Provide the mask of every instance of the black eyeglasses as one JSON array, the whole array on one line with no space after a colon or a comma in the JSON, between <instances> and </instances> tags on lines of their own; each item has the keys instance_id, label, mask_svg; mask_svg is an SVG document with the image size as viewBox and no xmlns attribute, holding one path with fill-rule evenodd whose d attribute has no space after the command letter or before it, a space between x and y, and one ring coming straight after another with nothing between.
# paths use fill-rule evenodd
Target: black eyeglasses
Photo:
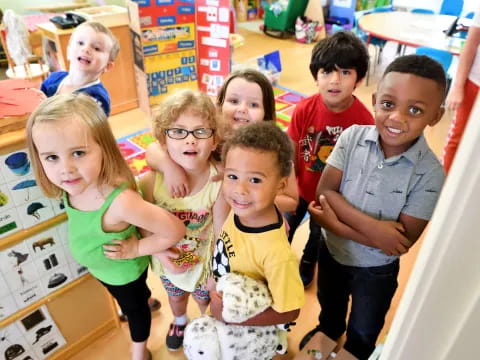
<instances>
[{"instance_id":1,"label":"black eyeglasses","mask_svg":"<svg viewBox=\"0 0 480 360\"><path fill-rule=\"evenodd\" d=\"M192 131L180 128L171 128L165 130L165 134L172 139L180 140L183 139L187 138L189 134L192 134L195 138L200 139L207 139L213 136L215 130L210 128L200 128L193 130Z\"/></svg>"}]
</instances>

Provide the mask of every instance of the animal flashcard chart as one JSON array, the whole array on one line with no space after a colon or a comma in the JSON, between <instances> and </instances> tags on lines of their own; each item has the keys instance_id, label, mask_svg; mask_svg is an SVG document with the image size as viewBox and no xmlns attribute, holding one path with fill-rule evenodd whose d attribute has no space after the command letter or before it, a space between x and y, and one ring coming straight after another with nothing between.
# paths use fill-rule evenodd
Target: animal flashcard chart
<instances>
[{"instance_id":1,"label":"animal flashcard chart","mask_svg":"<svg viewBox=\"0 0 480 360\"><path fill-rule=\"evenodd\" d=\"M87 273L87 269L76 262L70 254L67 241L67 231L66 222L37 234L13 246L0 251L0 320L8 317L14 313L37 301L77 278Z\"/></svg>"},{"instance_id":2,"label":"animal flashcard chart","mask_svg":"<svg viewBox=\"0 0 480 360\"><path fill-rule=\"evenodd\" d=\"M0 330L0 353L4 355L7 360L19 359L20 360L41 360L45 359L67 343L65 339L49 313L46 306L42 306Z\"/></svg>"},{"instance_id":3,"label":"animal flashcard chart","mask_svg":"<svg viewBox=\"0 0 480 360\"><path fill-rule=\"evenodd\" d=\"M63 208L60 204L45 197L42 193L33 175L27 149L21 149L4 155L0 155L0 238L5 237L19 230L31 227L64 212Z\"/></svg>"}]
</instances>

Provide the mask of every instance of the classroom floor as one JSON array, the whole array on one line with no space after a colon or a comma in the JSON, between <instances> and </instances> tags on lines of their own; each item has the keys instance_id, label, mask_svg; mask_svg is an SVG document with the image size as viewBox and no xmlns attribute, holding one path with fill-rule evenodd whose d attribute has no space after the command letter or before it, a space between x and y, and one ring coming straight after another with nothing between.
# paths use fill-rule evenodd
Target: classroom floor
<instances>
[{"instance_id":1,"label":"classroom floor","mask_svg":"<svg viewBox=\"0 0 480 360\"><path fill-rule=\"evenodd\" d=\"M316 88L308 67L311 51L314 45L297 43L293 38L281 40L268 37L257 31L248 31L240 26L238 31L245 39L245 45L234 50L233 60L237 63L243 63L254 57L279 49L283 68L278 84L305 94L312 94L316 92ZM158 278L152 275L148 281L154 296L160 299L162 303L162 308L153 314L152 330L149 342L149 347L155 360L185 359L182 351L171 352L166 349L165 338L172 317L165 292ZM74 360L92 360L129 359L129 338L127 326L124 322L121 327L113 331L94 342L90 346L70 359ZM316 325L319 306L316 297L316 286L312 285L306 292L306 304L302 309L296 325L289 334L289 353L278 359L291 359L298 351L298 344L304 334ZM140 110L134 110L111 117L111 124L116 137L122 137L149 126L149 122ZM386 320L386 324L379 339L385 335L390 325L416 256L421 246L421 241L407 254L401 258L401 268L399 280L399 287ZM371 95L375 88L377 81L386 65L395 57L396 44L388 43L383 54L381 63L376 65L371 75L369 87L363 83L359 85L355 93L366 105L371 105ZM447 133L451 118L451 114L447 112L440 123L434 127L426 130L427 140L434 151L439 157ZM297 231L292 246L299 259L308 233L308 224L304 223ZM195 303L191 300L188 310L188 317L196 317L199 313ZM373 58L374 51L372 47L371 52Z\"/></svg>"}]
</instances>

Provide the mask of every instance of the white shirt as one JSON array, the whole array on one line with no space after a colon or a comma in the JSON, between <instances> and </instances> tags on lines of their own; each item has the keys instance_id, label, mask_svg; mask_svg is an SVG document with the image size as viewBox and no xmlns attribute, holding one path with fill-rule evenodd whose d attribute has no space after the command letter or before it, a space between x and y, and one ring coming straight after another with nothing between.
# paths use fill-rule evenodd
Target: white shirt
<instances>
[{"instance_id":1,"label":"white shirt","mask_svg":"<svg viewBox=\"0 0 480 360\"><path fill-rule=\"evenodd\" d=\"M477 51L468 76L469 80L470 80L478 86L480 86L480 46L477 46ZM476 11L471 26L480 27L480 5Z\"/></svg>"}]
</instances>

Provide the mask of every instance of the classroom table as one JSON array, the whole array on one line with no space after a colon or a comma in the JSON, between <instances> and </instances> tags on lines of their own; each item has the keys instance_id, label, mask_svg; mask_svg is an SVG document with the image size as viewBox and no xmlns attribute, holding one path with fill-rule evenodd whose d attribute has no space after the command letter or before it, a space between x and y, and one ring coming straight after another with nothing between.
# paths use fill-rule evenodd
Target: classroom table
<instances>
[{"instance_id":1,"label":"classroom table","mask_svg":"<svg viewBox=\"0 0 480 360\"><path fill-rule=\"evenodd\" d=\"M448 29L456 18L455 16L435 14L423 14L399 11L393 11L389 12L376 12L365 15L359 19L359 28L369 34L368 44L371 35L383 39L396 42L400 44L415 47L419 47L424 46L448 51L454 55L459 55L463 44L464 40L456 37L447 37L443 31ZM466 19L460 19L459 23L466 24L472 20Z\"/></svg>"}]
</instances>

